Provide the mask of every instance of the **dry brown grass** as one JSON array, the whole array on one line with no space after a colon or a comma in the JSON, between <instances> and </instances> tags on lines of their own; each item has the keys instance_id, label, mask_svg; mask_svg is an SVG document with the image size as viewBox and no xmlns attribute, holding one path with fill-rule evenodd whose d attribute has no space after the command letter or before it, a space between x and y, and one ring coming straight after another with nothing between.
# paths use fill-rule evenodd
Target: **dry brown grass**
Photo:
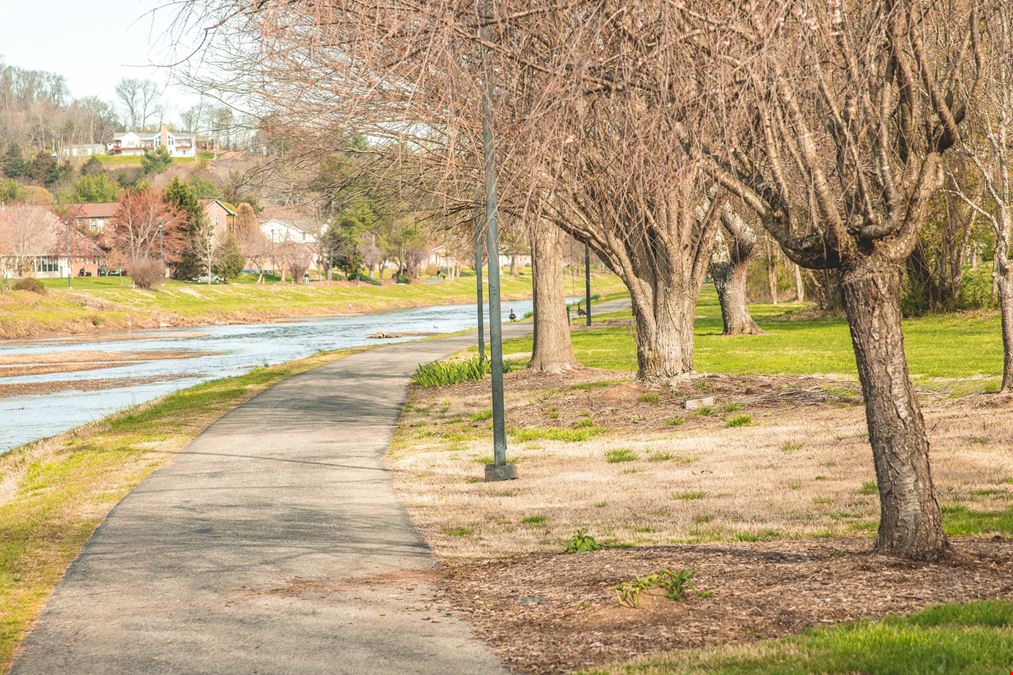
<instances>
[{"instance_id":1,"label":"dry brown grass","mask_svg":"<svg viewBox=\"0 0 1013 675\"><path fill-rule=\"evenodd\" d=\"M781 538L869 537L874 534L879 500L857 385L849 379L816 377L707 377L695 379L676 391L647 390L608 371L585 370L565 378L537 377L521 372L507 375L508 427L581 434L582 425L592 424L603 432L582 442L512 439L509 455L517 461L520 480L508 483L481 483L482 464L491 454L489 420L471 417L489 408L486 382L441 389L413 389L389 459L404 501L438 556L450 560L560 551L577 529L584 528L600 542L624 546L646 546L723 541L759 541ZM1003 511L1013 495L1013 408L993 396L924 399L925 411L932 442L933 471L941 502L986 512ZM698 394L717 398L710 415L696 415L681 409L684 399ZM630 449L638 459L609 464L606 452ZM749 425L729 428L728 419L749 415ZM680 426L668 426L676 415L686 420Z\"/></svg>"}]
</instances>

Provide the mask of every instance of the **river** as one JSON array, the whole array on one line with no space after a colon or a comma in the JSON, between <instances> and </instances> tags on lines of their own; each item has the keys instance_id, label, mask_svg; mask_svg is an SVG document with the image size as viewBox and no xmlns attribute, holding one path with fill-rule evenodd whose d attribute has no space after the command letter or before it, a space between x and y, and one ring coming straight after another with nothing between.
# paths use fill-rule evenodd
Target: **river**
<instances>
[{"instance_id":1,"label":"river","mask_svg":"<svg viewBox=\"0 0 1013 675\"><path fill-rule=\"evenodd\" d=\"M71 338L0 343L0 360L9 357L38 364L58 364L80 352L126 353L146 358L109 367L69 372L0 377L0 385L89 382L93 388L95 380L113 380L92 391L63 388L56 392L0 398L0 454L28 442L58 434L111 414L204 381L243 374L255 368L289 361L327 350L420 339L416 337L369 339L375 333L447 333L474 328L478 322L474 305L454 305L421 308L367 315L304 319L264 324L225 325L182 329L144 331L89 339ZM531 311L531 301L503 302L504 322L511 309L520 317ZM177 358L180 352L200 355L194 358ZM173 358L159 358L159 354L177 353Z\"/></svg>"}]
</instances>

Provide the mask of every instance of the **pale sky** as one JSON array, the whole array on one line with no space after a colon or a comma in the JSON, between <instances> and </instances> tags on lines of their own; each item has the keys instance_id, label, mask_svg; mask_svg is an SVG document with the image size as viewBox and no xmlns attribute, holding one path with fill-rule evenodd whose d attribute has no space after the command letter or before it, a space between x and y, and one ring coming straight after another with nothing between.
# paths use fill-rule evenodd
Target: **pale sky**
<instances>
[{"instance_id":1,"label":"pale sky","mask_svg":"<svg viewBox=\"0 0 1013 675\"><path fill-rule=\"evenodd\" d=\"M7 64L29 69L50 71L63 75L74 98L94 96L115 103L115 85L123 78L153 79L163 88L168 121L178 121L178 114L198 101L194 94L170 85L171 76L168 69L153 67L152 64L166 64L171 58L165 31L174 14L168 0L0 0L0 59Z\"/></svg>"}]
</instances>

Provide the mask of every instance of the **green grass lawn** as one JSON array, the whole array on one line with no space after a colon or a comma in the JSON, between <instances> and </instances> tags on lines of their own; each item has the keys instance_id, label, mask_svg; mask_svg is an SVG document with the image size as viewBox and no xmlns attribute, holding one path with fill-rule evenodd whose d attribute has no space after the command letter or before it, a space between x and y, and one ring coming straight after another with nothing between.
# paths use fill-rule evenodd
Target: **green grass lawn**
<instances>
[{"instance_id":1,"label":"green grass lawn","mask_svg":"<svg viewBox=\"0 0 1013 675\"><path fill-rule=\"evenodd\" d=\"M94 155L103 166L140 166L143 156L115 155L101 155ZM185 157L174 157L171 162L183 164L196 162L195 158Z\"/></svg>"},{"instance_id":2,"label":"green grass lawn","mask_svg":"<svg viewBox=\"0 0 1013 675\"><path fill-rule=\"evenodd\" d=\"M284 378L337 359L350 352L346 351L319 355L199 385L51 439L24 446L0 456L0 576L0 672L7 672L14 650L60 577L109 510L124 496L174 453L227 411Z\"/></svg>"},{"instance_id":3,"label":"green grass lawn","mask_svg":"<svg viewBox=\"0 0 1013 675\"><path fill-rule=\"evenodd\" d=\"M708 284L701 295L695 328L695 366L698 371L731 374L855 374L855 362L847 325L843 318L801 318L798 305L752 305L749 310L767 334L758 336L723 336L720 310L713 287ZM972 385L978 389L997 387L1002 367L1002 346L998 313L973 312L929 316L906 320L904 328L909 366L915 378L961 378L982 377L986 380ZM592 328L575 332L573 338L578 359L586 366L617 370L636 370L636 353L632 326ZM531 339L507 341L504 348L506 354L531 351ZM632 315L627 311L595 318L627 318Z\"/></svg>"},{"instance_id":4,"label":"green grass lawn","mask_svg":"<svg viewBox=\"0 0 1013 675\"><path fill-rule=\"evenodd\" d=\"M652 675L666 673L697 673L720 674L777 673L781 675L805 675L811 673L874 673L878 675L897 675L937 673L993 674L1010 672L1013 667L1013 602L991 600L961 604L948 604L925 609L909 616L888 618L878 621L866 621L812 630L798 637L737 646L688 651L650 659L638 663L594 672Z\"/></svg>"}]
</instances>

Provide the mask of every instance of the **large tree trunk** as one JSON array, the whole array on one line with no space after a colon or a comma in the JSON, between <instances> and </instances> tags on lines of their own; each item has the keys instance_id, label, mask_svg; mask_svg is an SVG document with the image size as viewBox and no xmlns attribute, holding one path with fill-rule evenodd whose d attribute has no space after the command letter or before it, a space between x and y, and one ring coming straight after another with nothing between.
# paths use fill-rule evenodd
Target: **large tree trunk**
<instances>
[{"instance_id":1,"label":"large tree trunk","mask_svg":"<svg viewBox=\"0 0 1013 675\"><path fill-rule=\"evenodd\" d=\"M902 268L898 265L869 260L855 268L843 271L841 281L845 308L849 321L854 350L865 401L868 428L880 495L881 514L876 551L917 559L938 559L946 553L949 545L942 529L940 509L935 497L929 462L929 447L923 418L910 380L904 349L900 309Z\"/></svg>"},{"instance_id":2,"label":"large tree trunk","mask_svg":"<svg viewBox=\"0 0 1013 675\"><path fill-rule=\"evenodd\" d=\"M764 333L752 318L748 310L747 287L748 264L754 253L755 234L752 230L736 232L727 227L725 232L718 232L710 270L718 295L725 335L754 335ZM731 241L730 248L727 240Z\"/></svg>"},{"instance_id":3,"label":"large tree trunk","mask_svg":"<svg viewBox=\"0 0 1013 675\"><path fill-rule=\"evenodd\" d=\"M661 284L659 289L654 291L652 301L645 302L641 295L636 293L632 295L635 322L638 369L638 379L647 382L663 382L691 373L693 369L693 326L695 315L697 292L677 293L673 287Z\"/></svg>"},{"instance_id":4,"label":"large tree trunk","mask_svg":"<svg viewBox=\"0 0 1013 675\"><path fill-rule=\"evenodd\" d=\"M801 303L805 301L805 286L802 268L798 265L793 263L796 289L796 301Z\"/></svg>"},{"instance_id":5,"label":"large tree trunk","mask_svg":"<svg viewBox=\"0 0 1013 675\"><path fill-rule=\"evenodd\" d=\"M563 250L564 234L562 230L546 222L541 222L534 226L531 234L532 242L532 253L534 312L534 337L532 357L528 367L536 372L561 373L573 369L577 364L572 347L569 324L567 317L565 292L563 282Z\"/></svg>"},{"instance_id":6,"label":"large tree trunk","mask_svg":"<svg viewBox=\"0 0 1013 675\"><path fill-rule=\"evenodd\" d=\"M1001 320L1004 356L1004 366L1001 393L1013 394L1013 267L1010 263L1009 256L1009 234L1000 232L997 238L994 250L994 266L993 277L998 294L1001 313ZM1011 227L1004 222L1004 230L1008 233Z\"/></svg>"}]
</instances>

